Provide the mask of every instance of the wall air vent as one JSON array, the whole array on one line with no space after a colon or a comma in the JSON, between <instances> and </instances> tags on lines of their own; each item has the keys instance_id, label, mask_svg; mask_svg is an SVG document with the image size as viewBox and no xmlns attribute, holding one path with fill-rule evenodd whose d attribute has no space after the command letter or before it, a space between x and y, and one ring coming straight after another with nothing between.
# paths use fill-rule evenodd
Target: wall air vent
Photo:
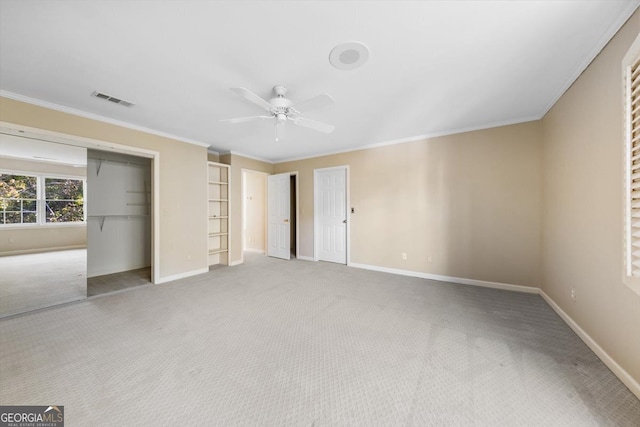
<instances>
[{"instance_id":1,"label":"wall air vent","mask_svg":"<svg viewBox=\"0 0 640 427\"><path fill-rule=\"evenodd\" d=\"M131 107L135 105L134 103L127 101L96 91L92 92L92 96L112 102L116 104L122 105L127 107Z\"/></svg>"}]
</instances>

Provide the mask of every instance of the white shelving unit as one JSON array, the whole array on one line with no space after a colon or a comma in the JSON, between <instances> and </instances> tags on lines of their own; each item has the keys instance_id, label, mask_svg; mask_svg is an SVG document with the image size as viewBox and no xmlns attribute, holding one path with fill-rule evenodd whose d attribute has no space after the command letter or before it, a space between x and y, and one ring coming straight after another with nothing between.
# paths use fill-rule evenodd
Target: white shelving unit
<instances>
[{"instance_id":1,"label":"white shelving unit","mask_svg":"<svg viewBox=\"0 0 640 427\"><path fill-rule=\"evenodd\" d=\"M229 165L212 162L208 162L208 258L210 266L219 264L228 265L229 261L230 235L229 237L230 225L230 220L229 216L230 208L230 169Z\"/></svg>"}]
</instances>

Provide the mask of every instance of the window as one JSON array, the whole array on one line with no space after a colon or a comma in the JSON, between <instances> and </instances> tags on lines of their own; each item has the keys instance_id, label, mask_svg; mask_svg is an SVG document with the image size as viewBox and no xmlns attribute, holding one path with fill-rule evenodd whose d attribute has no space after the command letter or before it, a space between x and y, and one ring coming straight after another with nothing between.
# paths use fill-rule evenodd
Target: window
<instances>
[{"instance_id":1,"label":"window","mask_svg":"<svg viewBox=\"0 0 640 427\"><path fill-rule=\"evenodd\" d=\"M40 225L58 223L81 223L85 221L84 200L85 180L81 178L25 175L14 173L0 173L0 225Z\"/></svg>"},{"instance_id":2,"label":"window","mask_svg":"<svg viewBox=\"0 0 640 427\"><path fill-rule=\"evenodd\" d=\"M0 224L25 224L37 222L37 177L21 175L0 174L0 207L2 210L2 216L0 219Z\"/></svg>"},{"instance_id":3,"label":"window","mask_svg":"<svg viewBox=\"0 0 640 427\"><path fill-rule=\"evenodd\" d=\"M45 219L47 223L74 222L80 222L84 221L84 202L83 198L84 188L84 184L82 180L58 178L50 178L44 177L45 188L44 192L45 196Z\"/></svg>"},{"instance_id":4,"label":"window","mask_svg":"<svg viewBox=\"0 0 640 427\"><path fill-rule=\"evenodd\" d=\"M633 289L640 293L640 36L638 36L622 62L624 85L625 125L625 221L624 282Z\"/></svg>"}]
</instances>

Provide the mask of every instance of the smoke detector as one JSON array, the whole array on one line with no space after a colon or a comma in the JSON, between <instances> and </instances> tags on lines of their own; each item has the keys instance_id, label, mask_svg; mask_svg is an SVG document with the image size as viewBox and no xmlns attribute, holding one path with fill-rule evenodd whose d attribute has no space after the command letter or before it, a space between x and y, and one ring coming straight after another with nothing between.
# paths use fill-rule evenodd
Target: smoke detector
<instances>
[{"instance_id":1,"label":"smoke detector","mask_svg":"<svg viewBox=\"0 0 640 427\"><path fill-rule=\"evenodd\" d=\"M329 60L332 66L340 70L350 70L355 69L363 65L368 60L369 54L369 50L367 46L360 42L348 42L336 46L330 53Z\"/></svg>"}]
</instances>

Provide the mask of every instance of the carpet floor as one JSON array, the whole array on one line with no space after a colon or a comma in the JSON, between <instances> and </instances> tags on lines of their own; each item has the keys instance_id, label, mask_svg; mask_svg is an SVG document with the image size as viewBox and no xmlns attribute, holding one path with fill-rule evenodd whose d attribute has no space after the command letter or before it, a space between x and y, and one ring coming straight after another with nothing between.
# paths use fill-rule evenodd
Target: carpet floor
<instances>
[{"instance_id":1,"label":"carpet floor","mask_svg":"<svg viewBox=\"0 0 640 427\"><path fill-rule=\"evenodd\" d=\"M5 317L42 308L77 300L85 299L87 295L87 254L86 249L75 249L31 254L4 256L0 257L0 317Z\"/></svg>"},{"instance_id":2,"label":"carpet floor","mask_svg":"<svg viewBox=\"0 0 640 427\"><path fill-rule=\"evenodd\" d=\"M175 425L239 426L251 425L274 426L639 426L640 402L603 364L539 296L425 280L351 268L337 264L278 260L246 253L245 264L158 286L145 286L6 319L0 320L0 405L64 405L66 426L144 426Z\"/></svg>"}]
</instances>

